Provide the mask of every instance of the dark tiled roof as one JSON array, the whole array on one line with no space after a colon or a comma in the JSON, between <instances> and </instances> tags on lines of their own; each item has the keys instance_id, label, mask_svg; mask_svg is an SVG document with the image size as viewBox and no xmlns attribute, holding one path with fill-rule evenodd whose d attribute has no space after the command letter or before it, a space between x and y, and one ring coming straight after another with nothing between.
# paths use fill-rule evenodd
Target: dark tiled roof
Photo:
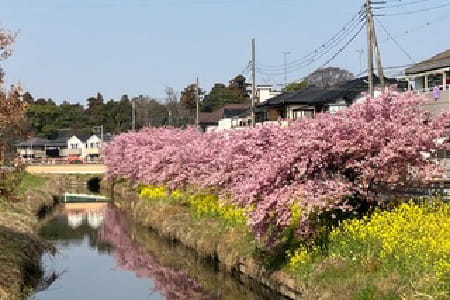
<instances>
[{"instance_id":1,"label":"dark tiled roof","mask_svg":"<svg viewBox=\"0 0 450 300\"><path fill-rule=\"evenodd\" d=\"M245 109L240 108L242 109L224 109L223 117L226 118L230 118L235 117L240 115L248 110L248 108L243 108Z\"/></svg>"},{"instance_id":2,"label":"dark tiled roof","mask_svg":"<svg viewBox=\"0 0 450 300\"><path fill-rule=\"evenodd\" d=\"M450 49L431 57L431 58L418 63L408 68L406 68L405 73L407 75L415 74L432 70L446 67L450 67Z\"/></svg>"},{"instance_id":3,"label":"dark tiled roof","mask_svg":"<svg viewBox=\"0 0 450 300\"><path fill-rule=\"evenodd\" d=\"M34 146L39 147L43 147L50 142L48 139L39 138L35 137L36 138L32 138L26 141L23 141L16 144L16 146L23 147L30 147Z\"/></svg>"},{"instance_id":4,"label":"dark tiled roof","mask_svg":"<svg viewBox=\"0 0 450 300\"><path fill-rule=\"evenodd\" d=\"M293 104L316 105L326 104L341 99L351 100L358 96L362 92L367 91L368 87L367 80L367 76L344 82L333 87L325 89L316 87L311 87L301 90L293 92L283 93L260 104L258 107L278 106L285 104ZM396 79L385 78L386 84L394 84L398 83ZM375 76L374 81L375 85L379 83L379 78Z\"/></svg>"},{"instance_id":5,"label":"dark tiled roof","mask_svg":"<svg viewBox=\"0 0 450 300\"><path fill-rule=\"evenodd\" d=\"M81 142L85 143L91 136L92 135L75 135Z\"/></svg>"}]
</instances>

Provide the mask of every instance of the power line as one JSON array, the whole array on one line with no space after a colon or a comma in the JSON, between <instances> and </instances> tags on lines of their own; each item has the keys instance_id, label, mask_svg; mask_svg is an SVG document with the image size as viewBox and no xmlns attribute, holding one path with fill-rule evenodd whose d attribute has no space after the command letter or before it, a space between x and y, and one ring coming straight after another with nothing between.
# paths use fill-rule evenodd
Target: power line
<instances>
[{"instance_id":1,"label":"power line","mask_svg":"<svg viewBox=\"0 0 450 300\"><path fill-rule=\"evenodd\" d=\"M359 29L343 46L335 53L328 59L327 59L325 63L324 63L318 68L322 68L329 64L332 61L348 47L356 38L361 32L365 26L365 24L362 24ZM256 70L260 73L264 75L271 75L261 70Z\"/></svg>"},{"instance_id":2,"label":"power line","mask_svg":"<svg viewBox=\"0 0 450 300\"><path fill-rule=\"evenodd\" d=\"M342 47L329 59L322 65L318 68L322 68L329 64L332 61L348 47L356 38L361 32L365 25L362 25L358 31L348 40L346 44Z\"/></svg>"},{"instance_id":3,"label":"power line","mask_svg":"<svg viewBox=\"0 0 450 300\"><path fill-rule=\"evenodd\" d=\"M355 32L355 31L362 22L362 21L357 22L359 23L355 23L353 27L340 36L338 40L336 40L331 44L330 44L325 48L323 48L319 51L315 53L315 55L309 57L305 60L289 66L286 69L288 73L294 72L311 65L316 62L330 52L343 41L351 34ZM264 74L280 75L284 74L286 68L272 69L266 68L259 65L257 70L266 73Z\"/></svg>"},{"instance_id":4,"label":"power line","mask_svg":"<svg viewBox=\"0 0 450 300\"><path fill-rule=\"evenodd\" d=\"M353 32L362 21L359 21L352 24L350 28L345 28L345 31L342 31L332 39L331 39L326 43L309 54L299 59L290 62L287 68L290 71L294 71L309 65L331 51L335 47L343 41L347 36ZM287 67L282 65L269 67L264 65L259 65L260 68L272 72L278 73L283 71Z\"/></svg>"},{"instance_id":5,"label":"power line","mask_svg":"<svg viewBox=\"0 0 450 300\"><path fill-rule=\"evenodd\" d=\"M364 20L362 7L351 19L350 21L346 22L341 30L335 34L329 39L319 47L315 49L309 53L299 59L293 60L288 64L288 69L298 67L299 65L312 60L319 54L324 51L329 50L330 47L333 47L349 34L349 32L352 32L358 24ZM261 69L282 71L286 67L283 65L268 65L260 64Z\"/></svg>"},{"instance_id":6,"label":"power line","mask_svg":"<svg viewBox=\"0 0 450 300\"><path fill-rule=\"evenodd\" d=\"M389 70L398 69L402 69L412 66L412 64L404 64L406 65L395 66L383 67L383 70ZM359 77L363 75L364 74L366 74L368 70L366 69L364 70L359 73L355 75L355 77Z\"/></svg>"},{"instance_id":7,"label":"power line","mask_svg":"<svg viewBox=\"0 0 450 300\"><path fill-rule=\"evenodd\" d=\"M399 49L414 63L416 62L412 57L399 43L390 33L380 20L377 17L376 19L374 18L381 26L390 39L392 39Z\"/></svg>"},{"instance_id":8,"label":"power line","mask_svg":"<svg viewBox=\"0 0 450 300\"><path fill-rule=\"evenodd\" d=\"M433 0L417 0L413 1L405 1L401 4L396 4L387 6L379 7L380 8L397 8L402 7L413 6L418 4L422 4L422 3L430 1L435 1ZM403 2L400 0L396 1L394 2ZM389 4L389 1L384 1L388 4ZM375 6L374 8L376 8Z\"/></svg>"},{"instance_id":9,"label":"power line","mask_svg":"<svg viewBox=\"0 0 450 300\"><path fill-rule=\"evenodd\" d=\"M447 3L440 5L432 7L424 8L410 11L404 12L394 13L382 14L378 14L374 16L395 16L406 15L410 15L423 12L429 11L442 8L449 6L450 6L450 2L447 2Z\"/></svg>"},{"instance_id":10,"label":"power line","mask_svg":"<svg viewBox=\"0 0 450 300\"><path fill-rule=\"evenodd\" d=\"M404 31L393 36L395 38L399 38L411 33L415 32L422 29L432 25L433 24L441 22L446 19L450 18L450 15L444 15L446 16L439 17L426 22L425 24L413 27ZM389 37L382 41L380 41L380 43L385 42L390 40L390 38Z\"/></svg>"}]
</instances>

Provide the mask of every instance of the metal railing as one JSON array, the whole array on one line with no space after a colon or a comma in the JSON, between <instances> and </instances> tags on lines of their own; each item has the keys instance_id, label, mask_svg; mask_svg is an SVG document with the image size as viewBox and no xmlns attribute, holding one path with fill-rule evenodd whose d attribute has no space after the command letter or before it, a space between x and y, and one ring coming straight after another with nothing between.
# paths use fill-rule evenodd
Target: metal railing
<instances>
[{"instance_id":1,"label":"metal railing","mask_svg":"<svg viewBox=\"0 0 450 300\"><path fill-rule=\"evenodd\" d=\"M429 93L431 94L433 90L433 87L430 87L428 88L415 89L412 91L416 91L420 93L424 93L428 94ZM441 87L440 89L441 93L444 92L449 91L450 89L450 84L446 84L444 90L444 86L439 86Z\"/></svg>"}]
</instances>

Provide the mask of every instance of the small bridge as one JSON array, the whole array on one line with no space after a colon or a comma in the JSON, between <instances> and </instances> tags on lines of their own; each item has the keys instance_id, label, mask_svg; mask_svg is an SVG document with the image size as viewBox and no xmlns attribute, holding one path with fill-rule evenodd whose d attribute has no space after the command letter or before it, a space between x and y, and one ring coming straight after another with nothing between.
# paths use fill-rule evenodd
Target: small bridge
<instances>
[{"instance_id":1,"label":"small bridge","mask_svg":"<svg viewBox=\"0 0 450 300\"><path fill-rule=\"evenodd\" d=\"M26 166L25 170L29 173L34 174L104 174L106 171L106 166L103 164L66 164L62 165L32 165Z\"/></svg>"}]
</instances>

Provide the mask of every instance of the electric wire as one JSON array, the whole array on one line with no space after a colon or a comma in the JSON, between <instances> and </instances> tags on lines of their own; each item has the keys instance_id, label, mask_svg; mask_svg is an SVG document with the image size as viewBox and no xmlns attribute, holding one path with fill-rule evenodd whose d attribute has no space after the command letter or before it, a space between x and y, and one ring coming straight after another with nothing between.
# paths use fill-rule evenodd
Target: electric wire
<instances>
[{"instance_id":1,"label":"electric wire","mask_svg":"<svg viewBox=\"0 0 450 300\"><path fill-rule=\"evenodd\" d=\"M344 39L350 33L354 31L358 24L365 20L364 12L362 8L352 17L352 19L346 23L340 31L335 34L329 39L319 47L302 57L298 59L291 61L286 65L270 65L258 64L261 69L269 70L281 71L285 69L286 66L289 69L298 67L298 66L315 59L314 58L325 52L330 50L330 48L334 47Z\"/></svg>"},{"instance_id":2,"label":"electric wire","mask_svg":"<svg viewBox=\"0 0 450 300\"><path fill-rule=\"evenodd\" d=\"M410 28L393 36L395 38L399 38L404 36L422 29L432 25L436 23L438 23L450 18L450 15L445 15L428 21L424 24ZM379 43L383 43L390 40L390 38L387 38L380 41L379 42Z\"/></svg>"},{"instance_id":3,"label":"electric wire","mask_svg":"<svg viewBox=\"0 0 450 300\"><path fill-rule=\"evenodd\" d=\"M416 0L414 1L392 1L395 2L403 2L400 4L396 4L387 6L379 7L372 7L376 9L381 8L399 8L403 7L412 6L426 2L431 1L435 1L433 0ZM391 3L388 1L384 1L388 4Z\"/></svg>"},{"instance_id":4,"label":"electric wire","mask_svg":"<svg viewBox=\"0 0 450 300\"><path fill-rule=\"evenodd\" d=\"M346 37L352 32L353 32L356 27L361 21L350 24L352 26L344 29L346 30L340 32L336 35L326 43L325 43L320 47L310 53L299 59L292 61L285 65L271 66L260 64L258 66L263 69L271 71L283 71L286 67L289 71L294 68L296 69L312 62L318 59L330 51Z\"/></svg>"},{"instance_id":5,"label":"electric wire","mask_svg":"<svg viewBox=\"0 0 450 300\"><path fill-rule=\"evenodd\" d=\"M425 12L442 8L449 6L450 6L450 2L447 2L447 3L436 6L425 8L423 8L415 10L403 12L394 13L380 14L375 14L375 16L384 16L382 17L388 16L392 16L411 15L413 14Z\"/></svg>"},{"instance_id":6,"label":"electric wire","mask_svg":"<svg viewBox=\"0 0 450 300\"><path fill-rule=\"evenodd\" d=\"M336 52L319 67L319 69L324 67L330 63L349 46L357 37L365 27L365 24L362 24L356 33L354 33L352 37ZM258 73L259 73L263 75L276 75L274 74L265 72L264 70L258 69L257 68Z\"/></svg>"},{"instance_id":7,"label":"electric wire","mask_svg":"<svg viewBox=\"0 0 450 300\"><path fill-rule=\"evenodd\" d=\"M391 34L384 25L378 18L374 18L377 23L381 26L383 30L388 36L406 56L414 63L416 63L416 62L412 57L400 44Z\"/></svg>"},{"instance_id":8,"label":"electric wire","mask_svg":"<svg viewBox=\"0 0 450 300\"><path fill-rule=\"evenodd\" d=\"M335 48L343 42L346 38L357 30L359 26L363 22L359 22L354 24L352 28L344 33L336 40L331 44L327 45L327 47L322 49L318 51L313 55L302 61L297 62L297 63L275 69L276 68L265 68L260 65L257 66L257 69L264 72L266 74L280 75L286 73L284 72L290 73L294 72L311 65L316 62L329 53Z\"/></svg>"}]
</instances>

